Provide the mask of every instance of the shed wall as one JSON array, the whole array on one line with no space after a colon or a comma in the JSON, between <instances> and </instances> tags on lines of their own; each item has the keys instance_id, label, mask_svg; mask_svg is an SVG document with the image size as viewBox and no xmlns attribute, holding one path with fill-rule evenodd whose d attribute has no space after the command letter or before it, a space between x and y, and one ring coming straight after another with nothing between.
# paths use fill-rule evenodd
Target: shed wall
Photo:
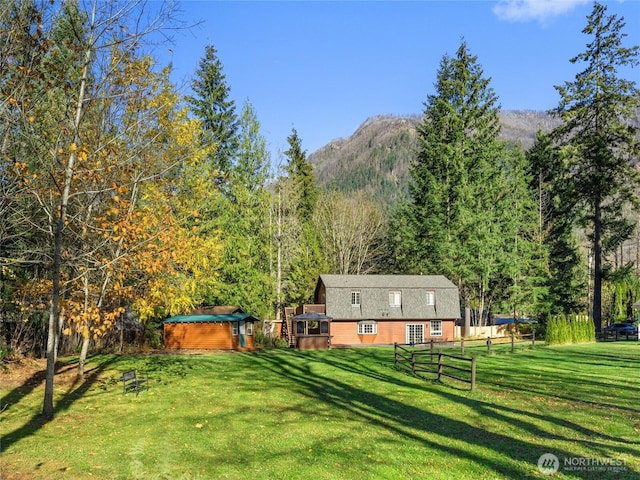
<instances>
[{"instance_id":1,"label":"shed wall","mask_svg":"<svg viewBox=\"0 0 640 480\"><path fill-rule=\"evenodd\" d=\"M211 322L195 323L164 323L164 344L166 349L238 349L239 341L239 336L232 336L232 325L230 322L220 323ZM254 345L253 336L246 335L246 349L253 349Z\"/></svg>"}]
</instances>

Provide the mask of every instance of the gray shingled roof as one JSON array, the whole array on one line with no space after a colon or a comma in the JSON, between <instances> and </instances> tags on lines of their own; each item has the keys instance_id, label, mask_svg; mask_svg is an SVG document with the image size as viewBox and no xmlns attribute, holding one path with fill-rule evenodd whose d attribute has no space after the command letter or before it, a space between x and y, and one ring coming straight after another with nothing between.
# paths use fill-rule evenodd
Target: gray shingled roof
<instances>
[{"instance_id":1,"label":"gray shingled roof","mask_svg":"<svg viewBox=\"0 0 640 480\"><path fill-rule=\"evenodd\" d=\"M325 287L338 288L422 288L428 289L443 288L457 288L452 282L442 275L343 275L321 274L320 278Z\"/></svg>"},{"instance_id":2,"label":"gray shingled roof","mask_svg":"<svg viewBox=\"0 0 640 480\"><path fill-rule=\"evenodd\" d=\"M434 319L460 319L460 305L458 288L449 280L441 275L320 275L317 290L324 284L326 292L326 313L336 321L343 320L370 320L395 319L399 320ZM401 291L401 307L390 307L388 291ZM360 291L361 303L359 307L351 306L351 291ZM435 305L426 305L426 290L433 290L435 294Z\"/></svg>"}]
</instances>

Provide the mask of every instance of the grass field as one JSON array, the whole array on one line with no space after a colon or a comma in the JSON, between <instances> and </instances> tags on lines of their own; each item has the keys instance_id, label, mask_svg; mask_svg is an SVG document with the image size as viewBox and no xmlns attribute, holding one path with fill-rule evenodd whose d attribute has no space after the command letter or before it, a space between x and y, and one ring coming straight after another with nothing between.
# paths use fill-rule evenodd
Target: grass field
<instances>
[{"instance_id":1,"label":"grass field","mask_svg":"<svg viewBox=\"0 0 640 480\"><path fill-rule=\"evenodd\" d=\"M7 385L0 373L2 400L2 438L1 479L10 479L378 479L512 479L545 478L536 465L542 454L551 453L558 457L561 469L551 478L640 479L640 342L618 342L555 347L539 347L486 355L477 350L477 389L471 392L466 384L449 379L441 383L413 376L394 366L392 348L370 348L321 351L273 350L256 353L109 355L93 356L88 363L89 373L83 383L60 382L56 389L57 414L53 421L43 424L39 419L44 390L40 374L18 385ZM131 367L149 373L151 389L138 395L122 395L121 372ZM61 359L71 370L75 359Z\"/></svg>"}]
</instances>

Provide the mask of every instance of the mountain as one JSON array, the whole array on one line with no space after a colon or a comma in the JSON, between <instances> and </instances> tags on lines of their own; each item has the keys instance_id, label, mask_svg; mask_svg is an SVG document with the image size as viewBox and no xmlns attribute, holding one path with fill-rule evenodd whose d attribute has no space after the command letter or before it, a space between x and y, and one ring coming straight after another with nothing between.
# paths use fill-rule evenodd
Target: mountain
<instances>
[{"instance_id":1,"label":"mountain","mask_svg":"<svg viewBox=\"0 0 640 480\"><path fill-rule=\"evenodd\" d=\"M367 192L371 197L389 204L408 192L409 166L416 151L417 127L421 121L421 116L404 116L380 115L368 119L348 138L335 140L309 155L308 159L314 167L317 180L322 188L333 188L346 193L361 191ZM550 131L558 122L543 112L517 110L500 112L500 118L502 129L500 139L520 145L526 150L533 145L537 131Z\"/></svg>"}]
</instances>

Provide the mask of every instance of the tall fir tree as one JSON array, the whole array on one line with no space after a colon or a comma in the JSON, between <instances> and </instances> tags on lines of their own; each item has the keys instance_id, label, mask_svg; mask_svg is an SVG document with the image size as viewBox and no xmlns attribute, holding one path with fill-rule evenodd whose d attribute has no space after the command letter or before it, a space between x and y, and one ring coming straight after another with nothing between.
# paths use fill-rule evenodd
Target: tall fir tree
<instances>
[{"instance_id":1,"label":"tall fir tree","mask_svg":"<svg viewBox=\"0 0 640 480\"><path fill-rule=\"evenodd\" d=\"M567 187L569 183L566 177L569 173L567 166L563 164L559 149L553 145L549 135L539 133L533 146L527 153L528 160L530 188L536 193L538 224L538 241L540 248L546 251L546 261L543 265L541 274L545 279L546 290L545 295L538 303L538 315L543 319L551 315L577 313L585 310L584 292L586 288L584 262L580 253L580 247L575 231L573 214L569 207L572 203L571 192Z\"/></svg>"},{"instance_id":2,"label":"tall fir tree","mask_svg":"<svg viewBox=\"0 0 640 480\"><path fill-rule=\"evenodd\" d=\"M289 147L284 153L288 160L284 168L287 175L282 186L287 193L286 198L285 211L289 212L289 223L288 230L297 240L293 250L286 256L290 258L284 270L283 284L286 288L285 295L285 301L289 304L298 304L311 302L317 276L326 270L326 263L321 251L317 233L312 223L313 216L319 194L312 165L308 160L295 127L287 140Z\"/></svg>"},{"instance_id":3,"label":"tall fir tree","mask_svg":"<svg viewBox=\"0 0 640 480\"><path fill-rule=\"evenodd\" d=\"M547 250L540 244L538 236L537 209L535 198L535 189L531 188L531 176L528 159L519 145L506 145L501 165L499 181L500 188L494 198L496 226L492 231L500 233L491 237L500 241L495 246L498 268L490 289L492 293L491 300L499 307L499 311L512 313L516 319L523 315L529 316L537 314L539 303L545 299L547 290L543 269L547 259Z\"/></svg>"},{"instance_id":4,"label":"tall fir tree","mask_svg":"<svg viewBox=\"0 0 640 480\"><path fill-rule=\"evenodd\" d=\"M571 59L571 63L585 62L586 66L572 81L556 87L561 98L558 107L553 111L563 122L552 133L552 137L558 146L568 169L567 179L572 209L578 220L578 225L587 229L593 252L593 316L595 328L599 330L602 325L602 288L607 272L607 254L615 251L633 233L633 225L625 215L625 208L631 203L638 205L637 191L640 181L638 172L632 165L632 161L637 161L640 151L638 136L637 112L640 105L640 95L635 82L619 77L621 68L638 66L639 46L623 47L625 19L607 13L607 6L596 2L582 33L591 36L586 51Z\"/></svg>"},{"instance_id":5,"label":"tall fir tree","mask_svg":"<svg viewBox=\"0 0 640 480\"><path fill-rule=\"evenodd\" d=\"M498 138L500 131L498 100L476 57L471 54L463 40L454 58L444 56L437 74L436 92L426 100L423 120L418 129L418 153L411 167L411 201L409 211L414 238L403 242L415 249L414 256L420 259L411 266L413 273L444 274L458 285L464 306L465 336L470 333L472 308L477 322L481 323L494 302L508 298L515 302L522 279L529 275L531 257L519 269L513 268L519 256L531 250L523 247L531 241L525 233L530 226L530 203L521 178L514 155ZM520 203L520 208L514 211L514 205Z\"/></svg>"},{"instance_id":6,"label":"tall fir tree","mask_svg":"<svg viewBox=\"0 0 640 480\"><path fill-rule=\"evenodd\" d=\"M312 217L318 197L318 189L316 183L312 164L307 160L306 151L302 149L301 141L295 128L287 139L290 148L284 153L288 160L285 170L288 176L288 181L297 197L295 208L296 214L301 221L305 222L309 222Z\"/></svg>"},{"instance_id":7,"label":"tall fir tree","mask_svg":"<svg viewBox=\"0 0 640 480\"><path fill-rule=\"evenodd\" d=\"M220 232L224 240L224 260L220 270L220 290L216 301L222 304L239 305L261 318L266 318L272 314L275 303L275 288L269 260L272 256L269 234L269 222L270 194L268 188L270 160L266 145L266 141L260 132L260 124L253 106L247 101L242 110L239 120L239 146L236 164L232 168L230 176L229 197L225 203L222 215L223 227Z\"/></svg>"},{"instance_id":8,"label":"tall fir tree","mask_svg":"<svg viewBox=\"0 0 640 480\"><path fill-rule=\"evenodd\" d=\"M206 45L205 50L205 55L200 61L199 66L195 73L195 77L192 82L193 95L188 96L187 100L194 115L203 122L204 134L203 142L216 145L216 149L209 159L212 163L217 173L216 183L226 183L239 148L238 129L238 121L235 111L235 102L230 99L230 88L227 84L222 63L218 57L216 48L212 45Z\"/></svg>"}]
</instances>

